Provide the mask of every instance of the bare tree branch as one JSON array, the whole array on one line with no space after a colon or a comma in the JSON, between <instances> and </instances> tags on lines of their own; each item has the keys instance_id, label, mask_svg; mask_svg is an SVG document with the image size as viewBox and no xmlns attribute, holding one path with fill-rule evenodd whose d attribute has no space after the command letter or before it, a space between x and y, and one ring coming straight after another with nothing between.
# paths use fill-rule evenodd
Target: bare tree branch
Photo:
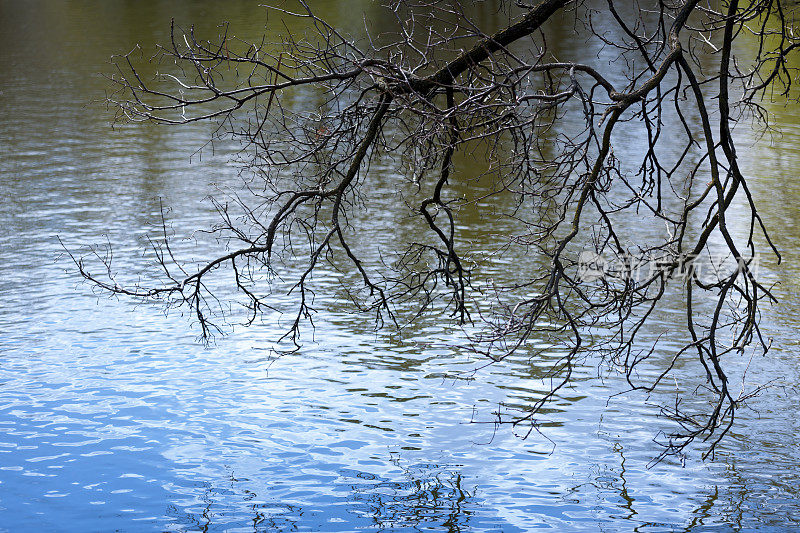
<instances>
[{"instance_id":1,"label":"bare tree branch","mask_svg":"<svg viewBox=\"0 0 800 533\"><path fill-rule=\"evenodd\" d=\"M733 391L728 360L747 351L765 353L770 345L759 329L760 304L774 297L756 275L760 241L779 259L739 166L733 127L747 113L764 118L761 102L776 93L787 96L796 75L788 60L800 43L781 0L728 1L720 3L655 1L646 9L614 1L546 0L533 7L504 6L518 15L506 28L490 34L457 2L394 0L385 8L393 29L359 39L346 35L317 16L309 4L300 0L297 9L274 11L308 24L304 39L288 34L281 43L245 43L224 28L213 42L172 26L171 41L150 60L161 69L153 78L145 76L135 52L116 58L115 91L109 99L120 119L168 124L213 121L219 135L241 140L250 168L262 182L236 201L239 218L231 216L227 204L217 203L222 223L213 231L232 246L192 270L174 257L166 236L155 248L162 284L129 286L116 282L110 255L72 256L81 274L108 292L191 308L205 337L219 329L212 306L216 293L206 281L223 271L230 273L252 321L271 306L268 280L279 266L288 268L297 305L285 337L298 346L300 326L313 315L310 281L323 264L353 271L345 288L359 307L398 325L434 308L448 310L457 322L467 326L474 349L495 362L530 348L530 339L548 339L564 349L549 371L553 386L512 422L536 427L544 406L572 382L575 367L594 354L626 376L631 391L647 394L660 390L679 362L695 359L704 373L696 384L686 384L672 405L661 407L677 428L661 439L665 454L678 453L700 438L711 455L733 423L736 410L761 389ZM375 242L371 251L358 244L359 216L370 204L371 162L399 160L396 192L422 230L400 248ZM480 277L491 261L482 263L461 235L460 218L473 202L492 202L524 232L498 237L497 254L529 256L540 267L492 284ZM655 315L676 293L685 304L686 340L655 373L640 372L662 348L642 333ZM453 192L453 177L470 171L458 164L461 152L482 153L495 182L466 200ZM581 31L607 56L563 57L546 42L547 30L567 23ZM614 148L634 135L646 140L640 159L620 161ZM699 273L700 260L726 252L733 264ZM290 97L304 91L318 95L325 103L318 109L305 108ZM586 254L613 266L587 277ZM656 228L642 241L628 226L644 221ZM750 221L745 238L729 228L729 217ZM706 409L685 400L695 394L712 400ZM663 149L665 136L684 147L678 154ZM91 257L102 266L103 276L87 266ZM755 42L749 47L734 46L744 36ZM745 208L733 208L741 196Z\"/></svg>"}]
</instances>

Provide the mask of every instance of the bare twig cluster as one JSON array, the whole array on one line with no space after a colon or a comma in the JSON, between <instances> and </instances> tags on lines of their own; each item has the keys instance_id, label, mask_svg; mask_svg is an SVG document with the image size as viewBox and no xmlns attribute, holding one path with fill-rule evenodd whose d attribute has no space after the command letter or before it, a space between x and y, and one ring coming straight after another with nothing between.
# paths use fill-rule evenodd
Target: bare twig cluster
<instances>
[{"instance_id":1,"label":"bare twig cluster","mask_svg":"<svg viewBox=\"0 0 800 533\"><path fill-rule=\"evenodd\" d=\"M111 277L90 274L82 259L76 259L83 275L109 292L190 307L205 336L217 328L207 300L214 297L206 281L226 267L254 320L272 304L260 283L283 264L294 264L293 290L299 302L285 338L297 342L300 325L312 312L308 283L323 263L350 264L353 298L379 320L401 322L397 307L415 303L417 313L441 303L460 322L482 326L473 346L493 360L503 360L543 334L568 340L568 348L551 368L552 387L523 418L529 421L569 382L579 358L594 351L625 373L632 390L655 391L681 360L695 358L706 372L701 385L714 400L708 409L685 408L681 396L663 412L679 423L664 441L666 454L679 451L697 439L704 439L711 454L733 423L735 411L747 397L733 391L725 363L733 354L770 348L759 329L759 304L773 297L751 269L762 242L776 255L739 165L739 155L731 130L741 116L765 117L762 99L789 94L794 76L787 59L799 43L782 0L656 0L649 2L546 0L534 6L501 5L511 20L506 28L487 35L461 2L432 0L392 0L386 7L387 29L355 39L322 20L304 0L292 11L273 8L273 17L299 18L307 26L302 38L287 34L281 43L248 43L233 37L226 26L214 41L172 27L172 40L153 57L161 72L145 77L132 54L116 58L115 91L110 97L120 119L172 124L215 120L219 134L241 139L259 183L237 206L243 215L236 217L220 202L221 225L215 229L232 244L228 252L190 270L173 257L168 240L156 247L164 283L151 286L120 287ZM546 259L531 275L493 288L494 300L486 307L487 289L475 286L478 273L467 243L459 241L460 199L450 192L458 152L480 150L497 181L491 194L514 198L509 215L527 229L522 235L507 236L506 245ZM370 204L370 165L387 158L398 163L398 178L417 188L407 210L428 231L393 251L393 259L355 247L357 212ZM653 378L641 380L638 371L656 350L639 342L640 333L669 291L683 291L687 340ZM609 257L639 255L672 257L643 278L621 275L586 279L580 275L579 253L586 250ZM556 24L576 30L603 53L564 58L547 42L545 29ZM709 281L695 275L677 276L693 259L723 248L737 264ZM620 161L613 147L628 130L647 140L639 161ZM748 220L745 238L734 234L728 224L735 198L745 199L735 217ZM632 240L627 226L643 219L657 229L648 241ZM319 96L325 105L310 109L294 96L305 90ZM601 343L586 340L599 327L609 333ZM678 152L661 149L667 139L684 147ZM750 56L734 45L744 39L749 41Z\"/></svg>"}]
</instances>

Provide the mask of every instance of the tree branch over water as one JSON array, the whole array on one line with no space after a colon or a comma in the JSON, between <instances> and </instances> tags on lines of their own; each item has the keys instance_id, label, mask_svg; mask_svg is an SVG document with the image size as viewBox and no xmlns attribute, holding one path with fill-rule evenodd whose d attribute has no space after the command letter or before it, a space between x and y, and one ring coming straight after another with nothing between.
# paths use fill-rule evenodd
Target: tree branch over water
<instances>
[{"instance_id":1,"label":"tree branch over water","mask_svg":"<svg viewBox=\"0 0 800 533\"><path fill-rule=\"evenodd\" d=\"M216 135L241 141L254 180L234 204L217 202L221 223L213 230L230 248L199 265L184 265L173 254L167 235L154 246L162 282L128 286L115 282L109 256L97 256L107 276L96 275L87 258L74 257L82 275L109 292L191 309L206 338L221 327L216 285L208 281L226 271L252 322L276 305L270 287L287 278L296 304L283 339L298 347L300 327L312 314L314 273L349 266L344 287L357 306L375 316L378 325L408 323L426 312L447 313L464 328L475 350L496 362L520 353L535 357L541 340L550 339L562 349L547 374L552 387L513 422L537 424L545 405L572 384L575 367L592 358L624 374L632 390L647 394L662 389L684 361L700 362L703 373L693 391L682 391L661 412L675 421L675 431L660 437L666 454L679 452L700 438L712 454L733 423L735 412L755 390L733 390L729 362L770 348L759 327L760 305L773 297L754 269L762 253L780 257L765 229L740 164L733 128L740 119L765 119L764 98L792 95L791 55L799 44L784 3L774 0L710 3L697 0L640 2L547 0L535 6L499 5L510 19L506 28L489 33L461 2L395 0L386 5L383 31L354 39L327 22L302 0L293 10L270 8L270 21L292 20L303 32L286 31L279 43L245 42L224 26L214 41L172 26L171 39L147 64L136 59L138 52L115 58L114 91L109 98L119 120L177 125L204 120L216 124ZM358 238L376 205L374 164L395 169L397 201L419 230L399 246L394 239L365 244ZM485 258L464 238L465 212L488 203L520 230L515 235L494 235L497 253ZM668 356L643 333L661 308L674 306L678 294L686 330L674 333ZM562 49L547 33L566 28L585 39L585 52ZM501 281L484 274L502 257L527 260ZM731 263L700 275L701 258L727 254ZM455 183L475 177L474 197L459 195ZM481 154L485 168L470 176L467 154ZM314 95L320 106L304 105L303 95ZM705 406L690 398L710 398ZM160 71L144 74L153 63Z\"/></svg>"}]
</instances>

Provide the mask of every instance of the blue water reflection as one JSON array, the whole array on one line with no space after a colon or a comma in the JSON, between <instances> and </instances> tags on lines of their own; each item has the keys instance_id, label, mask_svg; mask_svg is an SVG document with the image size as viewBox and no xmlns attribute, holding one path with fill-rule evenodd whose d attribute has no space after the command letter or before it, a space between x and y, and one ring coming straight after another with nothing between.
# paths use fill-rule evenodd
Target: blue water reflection
<instances>
[{"instance_id":1,"label":"blue water reflection","mask_svg":"<svg viewBox=\"0 0 800 533\"><path fill-rule=\"evenodd\" d=\"M522 409L546 386L547 353L535 360L524 357L472 372L481 362L469 354L458 331L447 330L435 316L402 334L375 333L369 320L340 307L333 292L319 295L321 312L300 353L276 359L267 347L281 319L275 315L204 348L186 316L97 295L77 281L57 237L71 246L108 239L115 243L120 273L141 268L140 251L165 205L177 233L176 252L199 257L216 245L191 232L215 222L213 207L203 199L219 187L238 183L237 167L229 165L225 147L195 153L209 133L203 126L179 129L132 126L110 130L104 109L84 104L101 97L106 82L95 75L111 52L163 38L171 15L210 26L225 18L246 33L263 30L250 2L19 2L0 0L0 332L0 530L8 531L498 531L562 531L715 531L799 528L798 482L800 477L797 355L796 260L784 271L785 301L766 317L769 331L783 341L770 358L751 363L753 380L779 379L781 387L754 401L755 413L745 413L720 456L712 462L668 460L648 470L659 449L651 440L662 423L641 396L608 398L620 385L610 372L599 380L596 360L576 369L576 388L565 390L548 409L540 432L494 426L496 410ZM789 127L780 147L764 145L752 186L757 196L770 196L772 165L797 167L798 130ZM798 209L786 203L764 207L765 220L774 222L784 243L794 238ZM335 20L346 21L352 2L321 2ZM800 190L787 183L786 197L800 200ZM786 109L781 120L790 126L798 113ZM318 282L335 285L335 272ZM396 225L389 210L381 220Z\"/></svg>"}]
</instances>

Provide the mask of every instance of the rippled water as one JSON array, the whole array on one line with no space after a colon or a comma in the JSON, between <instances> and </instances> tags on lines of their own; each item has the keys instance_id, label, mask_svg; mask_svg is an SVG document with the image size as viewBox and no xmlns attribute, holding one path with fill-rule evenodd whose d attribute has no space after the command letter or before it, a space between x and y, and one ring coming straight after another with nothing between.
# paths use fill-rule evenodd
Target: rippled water
<instances>
[{"instance_id":1,"label":"rippled water","mask_svg":"<svg viewBox=\"0 0 800 533\"><path fill-rule=\"evenodd\" d=\"M213 209L203 199L221 185L237 183L237 172L222 150L196 153L210 133L202 127L172 129L143 126L109 129L107 112L90 102L102 98L106 83L99 75L109 54L164 39L170 17L211 26L227 19L243 34L263 31L261 12L252 2L29 2L0 0L0 363L0 531L350 531L359 529L479 531L584 530L699 531L798 527L800 467L797 408L800 267L793 244L800 233L800 181L784 179L800 170L798 109L774 108L785 136L772 142L763 141L748 152L752 187L788 261L774 273L783 300L764 319L777 348L750 366L753 382L776 380L777 387L755 400L716 460L703 463L693 454L683 464L669 460L647 469L659 450L651 440L659 426L655 410L633 396L607 400L619 385L612 376L600 380L592 360L580 369L576 384L552 405L542 433L520 438L523 431L493 425L498 404L522 408L541 388L548 360L519 358L472 373L479 364L462 346L458 331L445 329L434 317L401 335L373 331L368 318L352 314L330 295L321 297L314 335L297 355L272 360L267 346L281 320L276 316L203 347L186 317L96 294L78 281L56 237L71 246L102 241L104 234L115 244L119 271L140 268L139 251L164 205L170 209L181 252L201 256L213 245L189 233L214 222ZM334 23L351 23L352 2L319 2ZM682 323L665 315L660 326Z\"/></svg>"}]
</instances>

